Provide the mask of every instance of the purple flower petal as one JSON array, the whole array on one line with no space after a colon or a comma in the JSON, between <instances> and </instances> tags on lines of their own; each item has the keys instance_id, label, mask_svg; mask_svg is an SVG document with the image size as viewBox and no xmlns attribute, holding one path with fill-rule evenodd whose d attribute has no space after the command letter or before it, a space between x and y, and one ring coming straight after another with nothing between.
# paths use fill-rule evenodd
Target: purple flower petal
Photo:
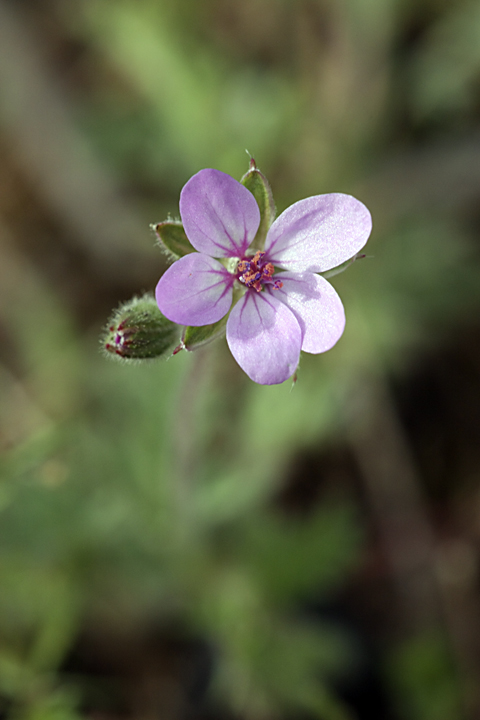
<instances>
[{"instance_id":1,"label":"purple flower petal","mask_svg":"<svg viewBox=\"0 0 480 720\"><path fill-rule=\"evenodd\" d=\"M302 330L303 338L301 350L314 354L324 352L333 347L341 336L345 326L345 315L342 303L337 293L331 284L324 278L313 273L307 272L300 274L286 272L278 274L276 278L282 281L283 287L278 289L269 287L269 293L275 296L288 306L297 319Z\"/></svg>"},{"instance_id":2,"label":"purple flower petal","mask_svg":"<svg viewBox=\"0 0 480 720\"><path fill-rule=\"evenodd\" d=\"M294 373L298 364L302 339L301 328L294 315L286 305L272 295L248 291L233 308L227 322L226 335L228 344L233 356L241 367L252 380L263 385L270 385L283 382Z\"/></svg>"},{"instance_id":3,"label":"purple flower petal","mask_svg":"<svg viewBox=\"0 0 480 720\"><path fill-rule=\"evenodd\" d=\"M260 222L260 212L254 196L243 186L229 175L213 169L203 169L188 181L182 190L180 200L180 212L185 232L192 245L200 252L218 258L243 256L254 238Z\"/></svg>"},{"instance_id":4,"label":"purple flower petal","mask_svg":"<svg viewBox=\"0 0 480 720\"><path fill-rule=\"evenodd\" d=\"M279 267L296 272L322 272L337 266L354 256L365 244L370 234L372 226L371 216L367 208L362 203L351 196L338 193L333 193L307 198L296 203L283 212L272 225L267 236L265 249L269 260Z\"/></svg>"},{"instance_id":5,"label":"purple flower petal","mask_svg":"<svg viewBox=\"0 0 480 720\"><path fill-rule=\"evenodd\" d=\"M176 261L162 276L156 288L156 298L160 311L170 320L179 324L195 326L200 326L216 322L226 315L231 306L232 300L232 287L234 278L218 261L206 255L197 253L191 253Z\"/></svg>"}]
</instances>

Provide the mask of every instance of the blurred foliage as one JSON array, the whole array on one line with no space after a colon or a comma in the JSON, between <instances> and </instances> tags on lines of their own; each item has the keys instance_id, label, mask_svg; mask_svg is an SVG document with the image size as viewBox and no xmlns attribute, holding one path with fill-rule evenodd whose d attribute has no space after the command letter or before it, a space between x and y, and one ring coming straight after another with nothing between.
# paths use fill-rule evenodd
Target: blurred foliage
<instances>
[{"instance_id":1,"label":"blurred foliage","mask_svg":"<svg viewBox=\"0 0 480 720\"><path fill-rule=\"evenodd\" d=\"M393 686L398 688L399 699L405 707L405 716L414 718L428 717L439 719L454 717L459 708L458 687L445 639L441 637L427 632L400 645L392 660L391 670Z\"/></svg>"},{"instance_id":2,"label":"blurred foliage","mask_svg":"<svg viewBox=\"0 0 480 720\"><path fill-rule=\"evenodd\" d=\"M479 625L472 607L478 557L478 452L449 464L450 495L438 533L460 533L466 550L447 583L438 575L436 540L423 575L436 577L436 589L414 606L418 567L402 575L392 559L394 542L412 561L422 549L416 516L429 528L421 494L407 494L409 467L424 481L389 386L401 384L460 336L473 337L467 363L478 376L480 125L480 5L473 0L204 0L84 0L11 3L0 1L0 422L0 716L32 720L133 717L239 717L243 718L312 717L330 720L384 716L414 720L457 720L480 712L478 686L478 628L466 632L457 618ZM248 168L247 148L271 183L279 212L301 197L332 191L350 192L368 204L375 222L366 257L333 280L346 306L347 332L326 356L303 356L296 386L257 387L241 373L222 342L139 368L116 365L99 356L97 337L113 305L153 286L165 265L148 225L178 216L178 195L187 178L203 167L214 167L240 178ZM354 615L375 616L369 639L381 656L379 676L387 702L355 707L348 690L362 682L371 657L358 629L328 610L344 599ZM369 460L385 456L386 471L375 487ZM411 512L411 526L397 530L397 508ZM395 421L373 436L374 418L393 415ZM210 657L194 665L197 639ZM191 685L199 673L205 687L192 699ZM391 485L394 468L405 473L405 484ZM104 688L108 674L129 680Z\"/></svg>"}]
</instances>

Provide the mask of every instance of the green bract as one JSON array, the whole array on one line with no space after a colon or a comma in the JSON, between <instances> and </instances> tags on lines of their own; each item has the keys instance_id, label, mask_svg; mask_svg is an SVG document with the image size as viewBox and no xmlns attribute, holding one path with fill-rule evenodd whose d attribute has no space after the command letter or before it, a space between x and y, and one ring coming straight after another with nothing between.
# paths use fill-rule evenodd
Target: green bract
<instances>
[{"instance_id":1,"label":"green bract","mask_svg":"<svg viewBox=\"0 0 480 720\"><path fill-rule=\"evenodd\" d=\"M249 169L240 181L254 196L260 209L261 219L260 224L254 239L250 247L254 250L263 250L267 232L275 218L276 211L273 196L270 185L266 177L260 172L256 166L255 160L251 157Z\"/></svg>"},{"instance_id":2,"label":"green bract","mask_svg":"<svg viewBox=\"0 0 480 720\"><path fill-rule=\"evenodd\" d=\"M152 226L157 236L160 245L167 255L172 261L178 259L183 256L195 251L187 237L180 221L165 221Z\"/></svg>"}]
</instances>

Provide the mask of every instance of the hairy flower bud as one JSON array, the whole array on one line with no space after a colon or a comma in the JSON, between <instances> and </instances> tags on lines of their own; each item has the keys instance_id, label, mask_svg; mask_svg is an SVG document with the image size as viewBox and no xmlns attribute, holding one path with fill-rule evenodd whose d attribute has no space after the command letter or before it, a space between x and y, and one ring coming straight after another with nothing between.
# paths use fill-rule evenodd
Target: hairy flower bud
<instances>
[{"instance_id":1,"label":"hairy flower bud","mask_svg":"<svg viewBox=\"0 0 480 720\"><path fill-rule=\"evenodd\" d=\"M128 361L134 361L157 358L167 353L178 339L179 329L177 325L169 320L160 312L154 298L147 294L140 298L135 298L121 305L112 315L102 338L102 345L105 352L111 357Z\"/></svg>"}]
</instances>

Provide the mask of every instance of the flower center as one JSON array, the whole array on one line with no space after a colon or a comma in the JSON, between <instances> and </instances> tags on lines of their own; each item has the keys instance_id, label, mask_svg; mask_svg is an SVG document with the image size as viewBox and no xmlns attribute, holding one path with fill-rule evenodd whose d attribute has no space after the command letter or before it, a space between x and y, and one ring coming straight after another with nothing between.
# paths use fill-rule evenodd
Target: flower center
<instances>
[{"instance_id":1,"label":"flower center","mask_svg":"<svg viewBox=\"0 0 480 720\"><path fill-rule=\"evenodd\" d=\"M246 259L239 261L236 270L237 279L248 288L252 288L259 292L263 289L263 284L273 284L275 288L279 289L284 285L281 281L273 279L274 265L270 262L264 262L265 252L258 251L251 259Z\"/></svg>"}]
</instances>

